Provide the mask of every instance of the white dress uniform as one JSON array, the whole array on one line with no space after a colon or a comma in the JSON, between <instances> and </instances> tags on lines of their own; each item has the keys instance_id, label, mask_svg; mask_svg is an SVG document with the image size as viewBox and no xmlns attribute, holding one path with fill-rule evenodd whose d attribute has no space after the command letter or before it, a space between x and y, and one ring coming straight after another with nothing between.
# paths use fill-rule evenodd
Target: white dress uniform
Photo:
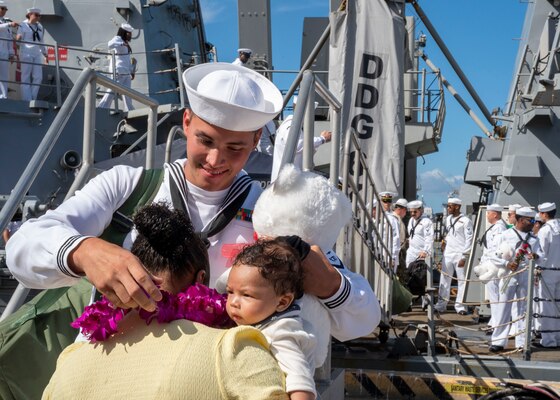
<instances>
[{"instance_id":1,"label":"white dress uniform","mask_svg":"<svg viewBox=\"0 0 560 400\"><path fill-rule=\"evenodd\" d=\"M0 18L0 99L6 99L8 95L9 67L10 63L9 58L15 55L12 41L13 39L11 27L11 22L9 22L4 18Z\"/></svg>"},{"instance_id":2,"label":"white dress uniform","mask_svg":"<svg viewBox=\"0 0 560 400\"><path fill-rule=\"evenodd\" d=\"M539 243L543 253L543 257L537 261L537 264L545 269L541 271L541 276L537 291L537 297L545 299L560 299L560 221L557 219L551 219L542 226L538 233ZM539 313L543 316L539 318L540 324L540 329L542 337L540 343L546 347L560 347L560 314L557 312L560 307L560 301L541 301L539 304ZM558 332L545 332L548 330L555 330Z\"/></svg>"},{"instance_id":3,"label":"white dress uniform","mask_svg":"<svg viewBox=\"0 0 560 400\"><path fill-rule=\"evenodd\" d=\"M406 267L408 268L411 262L416 260L421 252L426 252L428 256L424 259L428 266L431 265L431 256L433 248L434 234L433 223L427 216L421 215L418 220L412 218L409 220L407 229L409 234L409 247L406 256Z\"/></svg>"},{"instance_id":4,"label":"white dress uniform","mask_svg":"<svg viewBox=\"0 0 560 400\"><path fill-rule=\"evenodd\" d=\"M439 292L439 300L435 307L439 311L444 311L449 300L452 276L455 270L458 281L458 286L457 299L462 299L465 287L465 274L464 267L459 267L458 265L461 259L466 258L470 251L473 238L473 226L471 220L462 214L455 218L450 214L446 219L446 247L443 254L442 271L450 276L442 274L440 278ZM456 312L467 311L467 307L463 303L455 302L455 308Z\"/></svg>"},{"instance_id":5,"label":"white dress uniform","mask_svg":"<svg viewBox=\"0 0 560 400\"><path fill-rule=\"evenodd\" d=\"M499 284L499 304L496 305L497 312L494 318L495 327L492 336L492 345L506 347L510 330L508 323L514 319L512 315L512 304L516 311L516 315L521 316L526 312L526 300L511 302L514 298L521 299L527 296L528 280L528 273L525 271L517 275L513 275L505 288L507 277L501 280ZM527 233L521 232L514 227L501 232L496 241L496 248L499 248L502 243L506 243L515 249L514 254L521 245L523 241L527 242L532 252L542 258L542 253L538 239L531 232ZM522 318L514 324L516 327L515 332L519 333L515 338L515 346L518 348L523 346L525 341L525 320ZM500 258L494 253L491 258L492 262L505 268L509 261ZM529 261L526 257L518 266L518 271L526 267Z\"/></svg>"},{"instance_id":6,"label":"white dress uniform","mask_svg":"<svg viewBox=\"0 0 560 400\"><path fill-rule=\"evenodd\" d=\"M244 65L242 61L239 58L239 57L235 59L232 63L233 65L237 65L242 66Z\"/></svg>"},{"instance_id":7,"label":"white dress uniform","mask_svg":"<svg viewBox=\"0 0 560 400\"><path fill-rule=\"evenodd\" d=\"M280 166L288 138L289 131L293 121L293 115L289 115L283 122L278 129L276 135L275 140L273 162L271 177L271 182L274 182L279 172ZM297 144L296 151L293 163L300 169L302 169L303 163L303 129L301 129ZM320 136L313 138L313 145L315 150L321 145L325 143L325 139Z\"/></svg>"},{"instance_id":8,"label":"white dress uniform","mask_svg":"<svg viewBox=\"0 0 560 400\"><path fill-rule=\"evenodd\" d=\"M134 67L131 60L130 49L125 43L125 41L119 36L114 36L108 43L108 48L115 51L115 61L116 67L113 67L111 57L110 72L116 71L116 82L130 88L131 87L132 75L134 72ZM111 108L115 93L109 90L102 98L98 105L99 108ZM122 96L125 111L133 110L132 99L126 96Z\"/></svg>"},{"instance_id":9,"label":"white dress uniform","mask_svg":"<svg viewBox=\"0 0 560 400\"><path fill-rule=\"evenodd\" d=\"M44 30L41 23L30 24L27 19L19 25L17 34L21 36L21 40L36 43L21 43L20 48L21 74L21 82L22 100L29 101L37 99L39 89L42 82L43 74L42 70L43 58L47 56L47 50L44 44Z\"/></svg>"},{"instance_id":10,"label":"white dress uniform","mask_svg":"<svg viewBox=\"0 0 560 400\"><path fill-rule=\"evenodd\" d=\"M497 249L497 240L503 231L507 230L506 222L501 219L489 227L483 235L480 240L483 249L483 253L480 260L480 263L491 260L491 258L495 253ZM491 316L490 320L488 324L491 327L496 326L495 317L497 313L497 304L499 297L499 279L494 279L485 284L487 299L490 302Z\"/></svg>"},{"instance_id":11,"label":"white dress uniform","mask_svg":"<svg viewBox=\"0 0 560 400\"><path fill-rule=\"evenodd\" d=\"M399 221L398 217L391 213L385 213L388 219L392 229L392 247L391 251L393 263L393 267L395 272L397 271L399 259L399 254L401 245L400 236Z\"/></svg>"},{"instance_id":12,"label":"white dress uniform","mask_svg":"<svg viewBox=\"0 0 560 400\"><path fill-rule=\"evenodd\" d=\"M72 272L68 264L68 256L85 238L99 236L110 222L113 214L131 194L139 180L142 169L125 166L118 166L95 177L81 190L54 210L49 211L39 218L27 221L7 244L7 263L14 276L24 285L31 288L51 288L74 285L81 277ZM332 335L342 341L348 340L369 334L376 328L380 318L379 303L365 278L346 269L334 252L327 252L326 257L342 276L341 285L336 293L329 298L320 300L330 314ZM255 203L262 190L259 183L255 181L251 185L251 191L241 207L246 211L234 219L219 233L209 238L210 286L214 286L217 279L232 262L230 249L233 245L253 242L253 227L250 218ZM197 231L209 223L222 203L228 191L210 192L187 184L183 175L183 184L178 186L184 201L187 205L191 220ZM154 200L172 203L169 187L170 179L176 179L176 169L172 164L166 164L164 180ZM131 245L132 239L130 234L125 243L125 247ZM174 163L182 167L187 160L179 160ZM242 170L239 175L247 175Z\"/></svg>"}]
</instances>

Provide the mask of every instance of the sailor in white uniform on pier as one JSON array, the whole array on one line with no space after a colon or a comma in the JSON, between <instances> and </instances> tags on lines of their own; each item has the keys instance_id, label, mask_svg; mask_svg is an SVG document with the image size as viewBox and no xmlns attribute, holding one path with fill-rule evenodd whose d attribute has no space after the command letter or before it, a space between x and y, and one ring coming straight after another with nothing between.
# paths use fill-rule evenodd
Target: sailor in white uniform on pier
<instances>
[{"instance_id":1,"label":"sailor in white uniform on pier","mask_svg":"<svg viewBox=\"0 0 560 400\"><path fill-rule=\"evenodd\" d=\"M516 221L515 226L502 232L498 237L496 243L496 248L501 249L504 243L512 249L511 258L505 259L501 251L498 251L490 258L495 265L508 268L511 272L500 281L499 288L499 302L496 307L497 311L494 321L495 324L489 349L490 352L501 352L507 345L511 322L516 326L515 347L520 348L524 346L525 338L525 322L524 315L526 311L526 299L528 284L528 273L526 269L531 258L541 258L542 254L538 239L531 233L534 222L534 211L529 207L522 207L516 210ZM516 311L515 318L512 314L512 306Z\"/></svg>"},{"instance_id":2,"label":"sailor in white uniform on pier","mask_svg":"<svg viewBox=\"0 0 560 400\"><path fill-rule=\"evenodd\" d=\"M216 219L227 219L216 233L208 233L211 288L229 266L235 249L254 240L252 213L256 201L262 191L259 181L252 181L242 168L259 140L262 127L279 113L282 107L282 95L272 82L252 70L226 63L208 63L191 67L184 72L183 77L191 109L184 111L183 126L187 142L187 158L165 165L164 177L153 201L166 203L187 210L196 232L201 232ZM161 295L156 286L158 279L148 274L138 260L126 248L134 238L130 232L122 248L98 237L111 222L114 214L134 190L142 175L143 169L124 166L118 166L97 176L58 208L24 224L7 244L7 264L16 278L29 288L53 288L76 284L84 276L114 304L120 307L141 307L152 312ZM317 296L329 313L333 336L342 341L366 335L374 330L380 319L378 302L367 280L360 275L351 273L333 253L325 256L315 255L306 269L310 282L306 281L306 292ZM223 212L242 195L246 195L237 211L226 217Z\"/></svg>"},{"instance_id":3,"label":"sailor in white uniform on pier","mask_svg":"<svg viewBox=\"0 0 560 400\"><path fill-rule=\"evenodd\" d=\"M537 296L541 299L546 299L539 302L538 314L542 315L538 319L540 323L539 329L541 333L541 339L537 346L549 348L560 347L560 298L560 222L556 217L556 204L551 202L547 202L538 206L539 213L544 223L538 233L539 243L542 249L543 257L536 262L541 269L539 282L537 290Z\"/></svg>"},{"instance_id":4,"label":"sailor in white uniform on pier","mask_svg":"<svg viewBox=\"0 0 560 400\"><path fill-rule=\"evenodd\" d=\"M466 306L458 301L463 297L465 286L465 274L464 267L469 256L473 237L473 226L471 220L460 212L462 201L458 198L449 198L447 205L448 214L445 225L446 234L445 239L445 249L443 250L442 271L439 288L438 297L438 302L435 306L436 311L441 312L445 311L449 300L452 277L455 271L458 289L455 305L455 309L458 314L464 315L468 314L468 310Z\"/></svg>"},{"instance_id":5,"label":"sailor in white uniform on pier","mask_svg":"<svg viewBox=\"0 0 560 400\"><path fill-rule=\"evenodd\" d=\"M506 223L502 218L502 206L496 203L487 206L486 212L486 216L488 227L481 237L479 241L483 251L480 261L481 264L487 261L490 261L491 257L494 256L497 249L497 240L500 234L507 229ZM486 295L486 300L490 301L491 317L488 325L491 327L495 326L495 318L498 311L497 308L497 304L499 297L499 279L492 279L485 285Z\"/></svg>"},{"instance_id":6,"label":"sailor in white uniform on pier","mask_svg":"<svg viewBox=\"0 0 560 400\"><path fill-rule=\"evenodd\" d=\"M423 214L423 203L419 200L408 202L407 206L411 216L407 229L409 240L409 245L406 256L406 267L408 268L411 263L420 259L424 260L429 267L431 264L431 257L433 249L434 234L433 223L427 216Z\"/></svg>"}]
</instances>

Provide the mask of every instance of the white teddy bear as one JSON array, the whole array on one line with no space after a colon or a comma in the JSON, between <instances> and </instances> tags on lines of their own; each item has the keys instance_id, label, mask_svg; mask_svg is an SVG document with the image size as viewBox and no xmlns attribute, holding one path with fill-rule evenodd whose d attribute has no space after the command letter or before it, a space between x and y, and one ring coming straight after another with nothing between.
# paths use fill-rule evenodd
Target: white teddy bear
<instances>
[{"instance_id":1,"label":"white teddy bear","mask_svg":"<svg viewBox=\"0 0 560 400\"><path fill-rule=\"evenodd\" d=\"M475 274L482 282L486 283L491 280L497 278L501 279L509 273L508 269L504 266L499 266L495 264L488 259L479 265L475 266L473 270ZM513 254L514 252L510 245L506 243L502 243L498 248L495 254L498 258L509 261L513 258Z\"/></svg>"},{"instance_id":2,"label":"white teddy bear","mask_svg":"<svg viewBox=\"0 0 560 400\"><path fill-rule=\"evenodd\" d=\"M311 245L317 245L325 251L332 249L342 228L350 221L352 214L350 200L340 191L331 185L326 178L312 172L302 172L292 164L288 164L283 167L274 183L263 192L256 203L252 217L254 230L259 237L271 237L296 235ZM305 330L316 338L317 343L313 360L309 360L311 365L317 369L323 364L328 354L331 327L329 315L323 304L313 295L304 294L298 301ZM228 270L217 280L216 289L223 292L227 283Z\"/></svg>"}]
</instances>

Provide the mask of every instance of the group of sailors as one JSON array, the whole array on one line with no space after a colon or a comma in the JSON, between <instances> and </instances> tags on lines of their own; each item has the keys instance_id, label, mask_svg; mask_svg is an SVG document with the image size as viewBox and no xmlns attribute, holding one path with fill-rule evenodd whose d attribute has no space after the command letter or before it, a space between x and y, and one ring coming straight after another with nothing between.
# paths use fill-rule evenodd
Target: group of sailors
<instances>
[{"instance_id":1,"label":"group of sailors","mask_svg":"<svg viewBox=\"0 0 560 400\"><path fill-rule=\"evenodd\" d=\"M534 209L516 204L509 206L507 225L502 218L502 207L497 204L488 205L486 213L488 227L480 241L483 248L481 262L488 261L499 268L506 268L509 273L500 279L493 279L486 284L487 299L490 303L491 310L490 331L492 336L489 352L499 352L505 349L511 336L515 336L515 348L521 348L525 342L525 335L533 332L525 332L525 313L533 313L535 317L533 325L535 336L532 346L544 348L560 348L560 314L558 301L560 301L560 221L556 218L556 203L546 202L538 205L536 214ZM527 310L527 303L526 299L528 288L532 284L536 284L533 310ZM529 282L528 264L532 258L535 262L535 282ZM541 225L537 232L535 228L536 219L541 219Z\"/></svg>"},{"instance_id":2,"label":"group of sailors","mask_svg":"<svg viewBox=\"0 0 560 400\"><path fill-rule=\"evenodd\" d=\"M29 101L36 99L43 76L42 69L43 62L48 62L47 53L47 49L44 44L44 29L40 21L42 11L38 8L28 8L26 12L26 19L19 23L5 17L8 10L8 3L0 0L0 99L8 98L9 65L17 59L13 42L14 34L17 41L22 41L19 46L19 60L21 63L21 92L22 100Z\"/></svg>"},{"instance_id":3,"label":"group of sailors","mask_svg":"<svg viewBox=\"0 0 560 400\"><path fill-rule=\"evenodd\" d=\"M41 9L35 7L26 9L26 19L19 23L5 17L9 7L6 1L0 0L0 99L8 99L9 67L16 60L16 53L14 43L14 36L19 45L19 52L18 57L21 64L21 99L25 101L36 100L43 77L42 65L49 62L47 48L44 43L44 28L40 22L41 16ZM130 45L134 28L128 23L122 23L119 28L117 34L108 43L109 50L115 52L114 63L111 57L110 72L115 74L115 81L127 87L131 87L131 81L135 78L136 66L135 60L131 55L132 51ZM109 108L114 98L114 94L110 89L103 97L98 106L102 108ZM126 111L134 109L130 98L123 96L124 110Z\"/></svg>"}]
</instances>

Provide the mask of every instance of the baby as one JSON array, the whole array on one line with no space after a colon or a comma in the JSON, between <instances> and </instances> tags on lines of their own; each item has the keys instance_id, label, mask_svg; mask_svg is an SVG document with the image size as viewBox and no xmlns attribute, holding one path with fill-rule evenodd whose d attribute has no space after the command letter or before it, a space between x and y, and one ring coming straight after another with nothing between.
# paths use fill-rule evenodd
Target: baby
<instances>
[{"instance_id":1,"label":"baby","mask_svg":"<svg viewBox=\"0 0 560 400\"><path fill-rule=\"evenodd\" d=\"M315 399L316 393L313 377L314 369L307 360L312 360L316 345L316 339L305 331L300 316L300 307L293 301L303 296L303 271L298 253L282 237L271 240L261 240L244 248L235 258L227 282L227 312L237 325L251 325L261 330L270 344L270 349L286 376L286 388L291 400L308 399Z\"/></svg>"}]
</instances>

